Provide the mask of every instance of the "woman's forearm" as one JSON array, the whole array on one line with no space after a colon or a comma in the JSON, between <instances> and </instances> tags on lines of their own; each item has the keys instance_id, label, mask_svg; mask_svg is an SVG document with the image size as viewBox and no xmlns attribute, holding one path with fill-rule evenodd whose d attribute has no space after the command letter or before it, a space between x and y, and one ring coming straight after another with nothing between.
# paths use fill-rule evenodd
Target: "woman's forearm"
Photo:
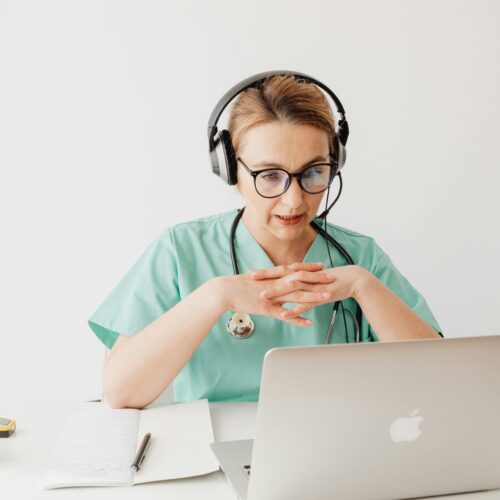
<instances>
[{"instance_id":1,"label":"woman's forearm","mask_svg":"<svg viewBox=\"0 0 500 500\"><path fill-rule=\"evenodd\" d=\"M355 298L362 310L368 322L380 341L387 341L432 338L440 338L439 334L434 330L386 286L374 276L368 273L365 277L361 280Z\"/></svg>"},{"instance_id":2,"label":"woman's forearm","mask_svg":"<svg viewBox=\"0 0 500 500\"><path fill-rule=\"evenodd\" d=\"M154 401L173 380L189 360L194 352L224 312L224 303L221 296L218 278L206 282L187 296L173 307L117 348L106 360L103 371L103 387L106 398L113 408L142 408Z\"/></svg>"}]
</instances>

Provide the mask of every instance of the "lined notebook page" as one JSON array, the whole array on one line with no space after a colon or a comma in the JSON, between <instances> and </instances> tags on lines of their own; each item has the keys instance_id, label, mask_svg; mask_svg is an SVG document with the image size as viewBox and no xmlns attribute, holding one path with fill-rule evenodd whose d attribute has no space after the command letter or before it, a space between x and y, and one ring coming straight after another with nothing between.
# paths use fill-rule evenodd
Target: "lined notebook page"
<instances>
[{"instance_id":1,"label":"lined notebook page","mask_svg":"<svg viewBox=\"0 0 500 500\"><path fill-rule=\"evenodd\" d=\"M104 408L100 407L91 408L69 418L60 436L56 449L55 457L46 477L44 489L78 486L128 486L132 484L134 472L131 466L134 460L137 446L140 411L135 409L114 409Z\"/></svg>"}]
</instances>

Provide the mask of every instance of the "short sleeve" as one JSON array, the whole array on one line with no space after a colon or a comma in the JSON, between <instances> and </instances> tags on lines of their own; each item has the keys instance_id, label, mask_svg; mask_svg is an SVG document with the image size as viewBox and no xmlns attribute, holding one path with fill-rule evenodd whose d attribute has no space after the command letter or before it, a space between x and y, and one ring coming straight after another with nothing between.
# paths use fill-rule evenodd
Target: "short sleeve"
<instances>
[{"instance_id":1,"label":"short sleeve","mask_svg":"<svg viewBox=\"0 0 500 500\"><path fill-rule=\"evenodd\" d=\"M426 322L442 337L444 337L437 321L424 298L413 286L397 269L394 265L389 256L376 245L376 257L374 265L371 272L381 281L421 318ZM379 340L376 334L372 329L363 314L361 329L361 338L373 341Z\"/></svg>"},{"instance_id":2,"label":"short sleeve","mask_svg":"<svg viewBox=\"0 0 500 500\"><path fill-rule=\"evenodd\" d=\"M106 347L111 348L120 334L132 336L156 319L180 301L178 281L178 269L175 249L171 238L170 227L158 235L118 283L88 320L90 328Z\"/></svg>"}]
</instances>

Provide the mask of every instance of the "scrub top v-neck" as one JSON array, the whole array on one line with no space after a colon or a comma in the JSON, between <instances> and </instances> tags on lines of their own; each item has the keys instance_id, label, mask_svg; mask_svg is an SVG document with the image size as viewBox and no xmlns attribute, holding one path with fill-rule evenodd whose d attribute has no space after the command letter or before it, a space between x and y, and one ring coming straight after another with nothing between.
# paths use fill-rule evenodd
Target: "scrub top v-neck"
<instances>
[{"instance_id":1,"label":"scrub top v-neck","mask_svg":"<svg viewBox=\"0 0 500 500\"><path fill-rule=\"evenodd\" d=\"M149 245L88 320L89 328L110 349L120 334L133 336L208 280L217 276L233 274L229 245L230 228L238 209L181 223L165 228ZM324 343L331 317L332 303L321 305L301 315L314 323L309 327L298 327L268 316L252 315L255 328L253 335L245 339L237 339L227 332L226 326L233 311L225 311L174 380L174 399L179 402L206 398L210 401L257 401L264 355L271 348L283 346L315 345ZM328 223L328 232L349 252L355 263L370 271L385 284L437 332L441 330L424 298L394 266L390 259L371 237ZM254 269L274 267L272 262L241 219L235 232L235 247L240 274ZM352 313L345 315L346 322L339 314L329 343L344 343L347 335L349 342L354 342L356 304L353 299L346 299L343 306ZM305 255L304 262L323 262L325 268L331 267L326 242L318 233ZM363 316L360 328L360 342L378 341L377 336ZM343 266L348 264L339 252L330 245L334 266ZM316 217L316 223L323 225Z\"/></svg>"},{"instance_id":2,"label":"scrub top v-neck","mask_svg":"<svg viewBox=\"0 0 500 500\"><path fill-rule=\"evenodd\" d=\"M237 226L235 236L235 247L239 270L242 274L251 269L270 268L276 266L265 251L260 245L249 230L242 216ZM316 247L323 236L317 233L306 253L303 262L310 263L323 261L323 255L318 261L311 260L317 252ZM242 259L243 255L247 257L246 261ZM253 263L248 259L256 259ZM240 262L246 265L243 268ZM229 249L229 239L227 244ZM256 260L257 265L254 264Z\"/></svg>"}]
</instances>

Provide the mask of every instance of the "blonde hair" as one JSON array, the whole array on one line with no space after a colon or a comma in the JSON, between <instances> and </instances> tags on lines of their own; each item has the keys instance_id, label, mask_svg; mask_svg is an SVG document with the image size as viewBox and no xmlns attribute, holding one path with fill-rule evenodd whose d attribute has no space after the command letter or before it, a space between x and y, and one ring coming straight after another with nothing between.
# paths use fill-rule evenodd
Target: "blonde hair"
<instances>
[{"instance_id":1,"label":"blonde hair","mask_svg":"<svg viewBox=\"0 0 500 500\"><path fill-rule=\"evenodd\" d=\"M265 79L259 88L249 88L239 94L232 107L228 122L228 128L236 156L241 142L242 135L252 127L267 123L280 121L299 125L303 124L312 125L327 132L330 145L330 155L333 154L333 142L336 133L334 115L325 94L314 84L293 75L275 75Z\"/></svg>"}]
</instances>

